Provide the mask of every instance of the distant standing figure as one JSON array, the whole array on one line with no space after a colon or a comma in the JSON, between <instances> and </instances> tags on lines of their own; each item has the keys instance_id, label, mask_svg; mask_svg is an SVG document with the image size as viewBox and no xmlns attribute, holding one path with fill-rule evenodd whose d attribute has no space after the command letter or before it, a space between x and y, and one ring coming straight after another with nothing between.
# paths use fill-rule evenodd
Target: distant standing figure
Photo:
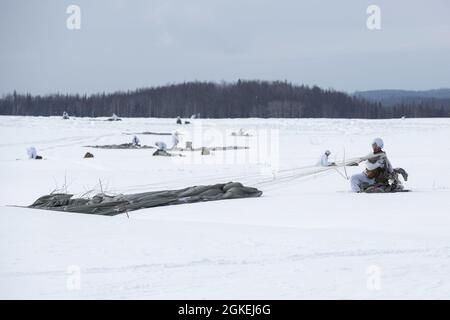
<instances>
[{"instance_id":1,"label":"distant standing figure","mask_svg":"<svg viewBox=\"0 0 450 320\"><path fill-rule=\"evenodd\" d=\"M326 150L322 155L319 160L317 164L317 166L321 166L325 167L337 165L333 162L330 162L329 159L330 154L331 156L331 152L328 150Z\"/></svg>"},{"instance_id":2,"label":"distant standing figure","mask_svg":"<svg viewBox=\"0 0 450 320\"><path fill-rule=\"evenodd\" d=\"M37 151L35 147L29 147L27 150L27 152L29 159L35 159L35 158L37 155Z\"/></svg>"},{"instance_id":3,"label":"distant standing figure","mask_svg":"<svg viewBox=\"0 0 450 320\"><path fill-rule=\"evenodd\" d=\"M177 118L176 123L180 125L181 123L182 125L182 120L181 120L180 116L177 116Z\"/></svg>"},{"instance_id":4,"label":"distant standing figure","mask_svg":"<svg viewBox=\"0 0 450 320\"><path fill-rule=\"evenodd\" d=\"M176 130L172 135L172 142L173 144L172 149L176 149L180 141L179 134Z\"/></svg>"},{"instance_id":5,"label":"distant standing figure","mask_svg":"<svg viewBox=\"0 0 450 320\"><path fill-rule=\"evenodd\" d=\"M37 154L37 151L35 147L34 146L27 148L27 152L29 159L40 160L43 158Z\"/></svg>"},{"instance_id":6,"label":"distant standing figure","mask_svg":"<svg viewBox=\"0 0 450 320\"><path fill-rule=\"evenodd\" d=\"M138 137L136 136L134 136L132 142L133 145L136 146L140 146L140 141Z\"/></svg>"}]
</instances>

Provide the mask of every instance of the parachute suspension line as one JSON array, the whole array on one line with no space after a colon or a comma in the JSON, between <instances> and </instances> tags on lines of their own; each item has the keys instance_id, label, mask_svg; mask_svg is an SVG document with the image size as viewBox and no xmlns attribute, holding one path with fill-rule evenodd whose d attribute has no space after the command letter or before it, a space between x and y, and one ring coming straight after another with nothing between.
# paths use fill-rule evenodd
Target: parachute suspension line
<instances>
[{"instance_id":1,"label":"parachute suspension line","mask_svg":"<svg viewBox=\"0 0 450 320\"><path fill-rule=\"evenodd\" d=\"M349 179L346 168L346 163L345 152L345 148L344 146L343 153L343 164L344 164L343 166L346 180L350 180Z\"/></svg>"},{"instance_id":2,"label":"parachute suspension line","mask_svg":"<svg viewBox=\"0 0 450 320\"><path fill-rule=\"evenodd\" d=\"M334 167L335 171L343 178L346 180L348 180L348 177L343 174L339 171L337 167ZM345 169L345 166L344 167Z\"/></svg>"},{"instance_id":3,"label":"parachute suspension line","mask_svg":"<svg viewBox=\"0 0 450 320\"><path fill-rule=\"evenodd\" d=\"M297 170L312 169L317 167L317 165L309 165L307 166L303 166L299 167L289 168L281 170L278 170L277 173L288 172L294 171Z\"/></svg>"},{"instance_id":4,"label":"parachute suspension line","mask_svg":"<svg viewBox=\"0 0 450 320\"><path fill-rule=\"evenodd\" d=\"M370 158L370 155L363 157L358 157L354 158L346 159L345 154L345 147L344 149L344 158L342 163L338 163L334 166L325 167L317 168L317 166L305 166L280 170L276 172L276 174L272 171L272 178L262 180L258 180L253 183L249 183L250 186L257 186L264 185L268 186L272 185L276 185L291 181L296 179L303 178L311 177L315 175L336 170L344 179L349 180L346 168L347 165L352 164L359 163ZM345 176L337 169L341 167L345 168L344 169ZM259 179L259 175L255 175L253 179ZM305 169L311 169L306 171Z\"/></svg>"},{"instance_id":5,"label":"parachute suspension line","mask_svg":"<svg viewBox=\"0 0 450 320\"><path fill-rule=\"evenodd\" d=\"M287 182L297 179L302 178L312 177L312 176L333 170L337 171L344 179L349 180L346 168L347 165L355 163L359 163L367 159L369 157L361 157L346 159L345 154L345 147L344 150L344 158L342 163L338 163L334 166L324 167L318 168L315 166L308 166L286 169L278 171L278 173L283 172L287 174L281 175L276 175L271 179L267 179L250 184L251 186L270 185L276 185ZM297 170L313 168L316 167L316 169L308 170L301 172ZM338 168L343 167L345 175L340 172Z\"/></svg>"},{"instance_id":6,"label":"parachute suspension line","mask_svg":"<svg viewBox=\"0 0 450 320\"><path fill-rule=\"evenodd\" d=\"M297 179L316 175L331 170L336 170L344 178L348 180L348 177L345 166L350 163L358 163L369 158L367 157L363 157L347 159L345 157L345 147L344 150L344 158L342 163L338 163L334 166L317 168L317 165L310 165L284 169L275 171L272 171L268 178L266 174L260 173L256 173L237 175L222 175L208 174L198 177L193 180L188 180L189 183L202 183L205 179L234 180L243 180L243 182L251 186L264 185L274 185L291 181ZM155 182L147 184L136 185L132 185L120 188L120 192L131 190L135 191L143 189L154 188L162 188L179 187L180 179L175 179L177 180ZM340 167L344 167L345 176L337 169Z\"/></svg>"},{"instance_id":7,"label":"parachute suspension line","mask_svg":"<svg viewBox=\"0 0 450 320\"><path fill-rule=\"evenodd\" d=\"M306 181L314 178L314 176L330 173L332 171L330 170L326 170L318 171L318 170L314 172L310 172L306 174L297 174L284 177L281 179L276 180L278 181L268 181L260 183L251 186L255 186L262 185L265 191L270 191L277 190L283 188L283 185L286 185L291 182L300 180L301 181L306 182Z\"/></svg>"},{"instance_id":8,"label":"parachute suspension line","mask_svg":"<svg viewBox=\"0 0 450 320\"><path fill-rule=\"evenodd\" d=\"M271 179L267 180L258 181L250 185L253 185L251 186L270 185L274 184L273 185L281 183L288 181L291 181L296 179L303 178L316 175L327 171L333 170L336 168L329 166L331 167L326 167L318 168L314 170L310 170L305 172L295 173L289 173L291 174L275 177L275 180Z\"/></svg>"}]
</instances>

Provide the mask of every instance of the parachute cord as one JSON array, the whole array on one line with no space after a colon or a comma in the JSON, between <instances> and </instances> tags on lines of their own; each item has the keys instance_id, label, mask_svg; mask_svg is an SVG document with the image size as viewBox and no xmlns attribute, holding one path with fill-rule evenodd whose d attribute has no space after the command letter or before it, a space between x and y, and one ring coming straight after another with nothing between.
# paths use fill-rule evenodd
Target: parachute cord
<instances>
[{"instance_id":1,"label":"parachute cord","mask_svg":"<svg viewBox=\"0 0 450 320\"><path fill-rule=\"evenodd\" d=\"M348 176L347 176L343 174L336 168L334 168L337 173L343 178L346 180L348 180Z\"/></svg>"},{"instance_id":2,"label":"parachute cord","mask_svg":"<svg viewBox=\"0 0 450 320\"><path fill-rule=\"evenodd\" d=\"M349 179L346 168L345 153L345 148L344 146L343 155L344 171L346 180L350 180Z\"/></svg>"}]
</instances>

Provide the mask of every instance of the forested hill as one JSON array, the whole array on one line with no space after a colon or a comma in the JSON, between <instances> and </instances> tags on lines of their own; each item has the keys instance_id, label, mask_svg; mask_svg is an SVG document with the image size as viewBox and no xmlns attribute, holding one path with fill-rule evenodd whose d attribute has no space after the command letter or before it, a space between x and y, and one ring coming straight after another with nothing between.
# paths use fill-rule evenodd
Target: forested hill
<instances>
[{"instance_id":1,"label":"forested hill","mask_svg":"<svg viewBox=\"0 0 450 320\"><path fill-rule=\"evenodd\" d=\"M450 107L450 89L438 89L421 91L401 90L375 90L356 92L355 91L354 96L366 99L370 101L383 103L381 104L385 106L393 106L401 104L427 104L442 105L446 107Z\"/></svg>"},{"instance_id":2,"label":"forested hill","mask_svg":"<svg viewBox=\"0 0 450 320\"><path fill-rule=\"evenodd\" d=\"M422 104L402 104L387 108L380 104L332 90L325 90L318 87L298 86L286 82L240 81L233 83L191 82L108 94L82 95L64 95L60 94L41 96L14 93L4 96L0 101L0 115L24 115L41 116L60 115L65 111L74 116L86 116L90 117L109 116L113 113L123 117L189 117L195 113L207 118L281 117L288 118L395 118L403 116L410 117L450 117L450 108L429 101Z\"/></svg>"}]
</instances>

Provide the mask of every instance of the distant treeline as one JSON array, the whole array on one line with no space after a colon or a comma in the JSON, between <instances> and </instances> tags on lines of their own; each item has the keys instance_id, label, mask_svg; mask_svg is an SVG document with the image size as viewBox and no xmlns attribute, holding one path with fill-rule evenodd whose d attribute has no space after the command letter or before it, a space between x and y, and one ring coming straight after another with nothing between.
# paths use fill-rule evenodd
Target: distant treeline
<instances>
[{"instance_id":1,"label":"distant treeline","mask_svg":"<svg viewBox=\"0 0 450 320\"><path fill-rule=\"evenodd\" d=\"M4 96L0 101L0 115L19 115L42 116L61 115L66 110L71 116L88 117L111 116L113 112L122 117L187 117L197 113L206 118L238 118L255 117L268 118L272 117L281 118L369 118L428 117L450 117L450 106L437 103L434 99L420 104L399 104L388 108L377 102L370 101L333 90L325 90L315 86L294 85L288 82L246 81L240 81L233 83L192 82L106 94L82 95L66 95L58 94L42 96L14 93Z\"/></svg>"}]
</instances>

